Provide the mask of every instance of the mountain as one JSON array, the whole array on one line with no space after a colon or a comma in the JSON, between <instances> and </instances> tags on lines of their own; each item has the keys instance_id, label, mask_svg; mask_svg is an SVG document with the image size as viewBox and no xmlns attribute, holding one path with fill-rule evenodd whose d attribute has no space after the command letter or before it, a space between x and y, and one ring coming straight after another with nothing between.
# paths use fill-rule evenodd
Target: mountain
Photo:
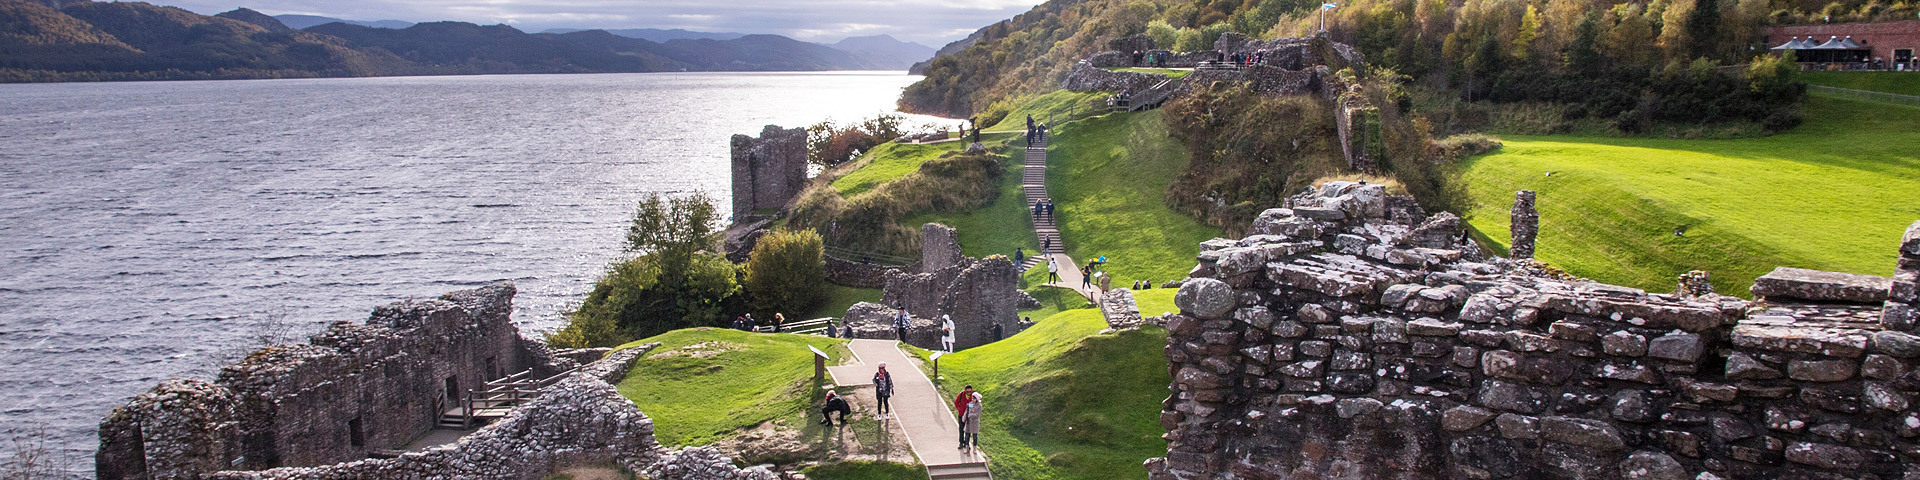
<instances>
[{"instance_id":1,"label":"mountain","mask_svg":"<svg viewBox=\"0 0 1920 480\"><path fill-rule=\"evenodd\" d=\"M646 40L654 42L665 42L673 40L696 40L700 39L719 40L731 40L746 36L745 34L726 32L717 33L713 32L697 32L680 29L669 29L640 28L636 29L603 29L607 32L617 36ZM540 33L559 34L590 31L585 29L576 29L557 28L546 30Z\"/></svg>"},{"instance_id":2,"label":"mountain","mask_svg":"<svg viewBox=\"0 0 1920 480\"><path fill-rule=\"evenodd\" d=\"M976 31L965 38L950 43L937 50L931 57L920 60L909 67L909 74L916 75L924 75L931 62L941 57L951 56L979 42L987 31L987 27Z\"/></svg>"},{"instance_id":3,"label":"mountain","mask_svg":"<svg viewBox=\"0 0 1920 480\"><path fill-rule=\"evenodd\" d=\"M805 42L777 35L748 35L734 40L674 40L660 44L664 55L712 70L757 71L856 70L880 68L874 64L853 54L823 45Z\"/></svg>"},{"instance_id":4,"label":"mountain","mask_svg":"<svg viewBox=\"0 0 1920 480\"><path fill-rule=\"evenodd\" d=\"M415 23L395 20L363 21L347 20L323 16L291 14L273 16L288 27L303 30L310 27L330 23L341 23L376 28L400 29L412 26Z\"/></svg>"},{"instance_id":5,"label":"mountain","mask_svg":"<svg viewBox=\"0 0 1920 480\"><path fill-rule=\"evenodd\" d=\"M289 32L295 30L274 17L246 8L238 8L231 11L220 13L215 16L219 17L237 20L259 26L271 32Z\"/></svg>"},{"instance_id":6,"label":"mountain","mask_svg":"<svg viewBox=\"0 0 1920 480\"><path fill-rule=\"evenodd\" d=\"M936 52L933 48L916 43L900 41L887 34L862 37L849 37L830 46L839 50L851 53L866 60L879 68L900 70L907 69L915 63L932 58Z\"/></svg>"}]
</instances>

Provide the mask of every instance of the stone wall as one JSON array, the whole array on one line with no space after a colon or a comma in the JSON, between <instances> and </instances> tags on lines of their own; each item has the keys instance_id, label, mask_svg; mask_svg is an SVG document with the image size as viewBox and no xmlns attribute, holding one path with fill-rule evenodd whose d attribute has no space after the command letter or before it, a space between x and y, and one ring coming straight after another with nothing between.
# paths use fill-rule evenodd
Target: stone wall
<instances>
[{"instance_id":1,"label":"stone wall","mask_svg":"<svg viewBox=\"0 0 1920 480\"><path fill-rule=\"evenodd\" d=\"M867 302L859 302L852 306L843 317L843 329L847 326L853 327L853 334L846 338L895 340L899 336L894 327L894 318L900 310L883 305ZM936 320L909 315L909 327L906 343L935 351L940 348L940 325Z\"/></svg>"},{"instance_id":2,"label":"stone wall","mask_svg":"<svg viewBox=\"0 0 1920 480\"><path fill-rule=\"evenodd\" d=\"M922 225L922 252L920 266L922 272L937 272L960 264L966 261L958 240L957 229L938 223L928 223Z\"/></svg>"},{"instance_id":3,"label":"stone wall","mask_svg":"<svg viewBox=\"0 0 1920 480\"><path fill-rule=\"evenodd\" d=\"M885 275L888 270L895 269L917 270L919 265L899 266L894 266L856 261L827 256L824 260L824 268L827 281L838 285L861 288L881 288L885 286Z\"/></svg>"},{"instance_id":4,"label":"stone wall","mask_svg":"<svg viewBox=\"0 0 1920 480\"><path fill-rule=\"evenodd\" d=\"M775 125L766 125L758 138L737 134L732 137L732 211L735 222L743 222L753 216L754 210L781 209L805 187L807 166L807 136L805 128L783 129Z\"/></svg>"},{"instance_id":5,"label":"stone wall","mask_svg":"<svg viewBox=\"0 0 1920 480\"><path fill-rule=\"evenodd\" d=\"M1080 92L1093 91L1106 91L1126 93L1135 93L1151 87L1168 78L1163 75L1135 72L1122 72L1103 69L1091 62L1083 62L1076 65L1061 82L1061 89Z\"/></svg>"},{"instance_id":6,"label":"stone wall","mask_svg":"<svg viewBox=\"0 0 1920 480\"><path fill-rule=\"evenodd\" d=\"M1433 239L1448 238L1370 211L1371 200L1359 198L1263 213L1246 239L1204 242L1195 273L1175 297L1182 311L1168 319L1170 372L1174 379L1161 416L1169 455L1146 462L1152 478L1615 478L1644 479L1781 478L1920 478L1920 414L1911 399L1920 388L1920 337L1882 327L1882 305L1859 292L1897 283L1858 277L1786 273L1758 281L1755 290L1768 292L1760 303L1712 294L1688 297L1543 275L1504 259L1477 261L1466 243L1434 248Z\"/></svg>"},{"instance_id":7,"label":"stone wall","mask_svg":"<svg viewBox=\"0 0 1920 480\"><path fill-rule=\"evenodd\" d=\"M1019 306L1038 303L1018 288L1021 270L1002 254L980 259L965 257L961 252L956 229L931 222L923 226L921 272L915 274L892 269L885 274L882 304L888 307L904 309L914 318L928 319L936 324L943 315L950 317L955 324L956 349L964 349L988 343L991 338L990 326L998 320L1007 336L1016 331ZM855 318L855 312L850 308L847 318ZM921 345L926 348L939 347L937 337L932 347Z\"/></svg>"},{"instance_id":8,"label":"stone wall","mask_svg":"<svg viewBox=\"0 0 1920 480\"><path fill-rule=\"evenodd\" d=\"M502 284L452 293L433 300L399 302L377 308L364 326L339 321L304 344L269 347L223 369L215 383L172 380L118 408L101 422L101 446L95 462L100 478L139 478L176 476L209 471L209 467L250 469L327 464L365 458L371 451L398 448L433 429L452 391L476 388L485 381L530 368L536 356L511 322L513 285ZM542 347L541 358L552 358ZM199 447L174 448L182 443Z\"/></svg>"}]
</instances>

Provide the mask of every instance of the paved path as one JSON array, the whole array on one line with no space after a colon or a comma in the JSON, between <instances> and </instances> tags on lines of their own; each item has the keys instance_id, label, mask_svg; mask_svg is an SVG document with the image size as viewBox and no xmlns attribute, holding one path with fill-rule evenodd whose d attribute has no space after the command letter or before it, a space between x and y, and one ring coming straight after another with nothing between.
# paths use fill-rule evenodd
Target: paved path
<instances>
[{"instance_id":1,"label":"paved path","mask_svg":"<svg viewBox=\"0 0 1920 480\"><path fill-rule=\"evenodd\" d=\"M959 431L956 418L949 406L951 399L943 397L929 380L898 347L898 342L890 340L855 339L848 342L848 348L856 358L853 364L827 367L836 385L870 385L878 363L887 362L895 384L894 394L889 401L894 414L888 421L898 423L921 462L928 467L933 480L958 479L991 479L985 468L986 456L977 450L962 450L957 448Z\"/></svg>"},{"instance_id":2,"label":"paved path","mask_svg":"<svg viewBox=\"0 0 1920 480\"><path fill-rule=\"evenodd\" d=\"M1032 218L1039 244L1050 245L1050 255L1044 257L1037 255L1029 259L1026 266L1040 265L1049 257L1059 263L1059 282L1052 282L1045 285L1071 289L1091 300L1097 299L1097 286L1082 287L1083 278L1076 263L1064 253L1064 244L1054 215ZM1022 188L1026 201L1026 213L1032 216L1032 206L1035 202L1049 197L1046 185L1048 135L1041 135L1034 144L1027 147L1022 172Z\"/></svg>"}]
</instances>

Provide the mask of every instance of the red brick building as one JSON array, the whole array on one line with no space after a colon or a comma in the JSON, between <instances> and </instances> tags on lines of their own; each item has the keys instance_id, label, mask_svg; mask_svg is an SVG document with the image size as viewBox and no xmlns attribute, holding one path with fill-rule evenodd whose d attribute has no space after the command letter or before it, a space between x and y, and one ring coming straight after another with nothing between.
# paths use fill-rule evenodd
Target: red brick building
<instances>
[{"instance_id":1,"label":"red brick building","mask_svg":"<svg viewBox=\"0 0 1920 480\"><path fill-rule=\"evenodd\" d=\"M1768 46L1778 46L1796 38L1804 40L1811 37L1816 42L1825 42L1834 37L1849 38L1870 50L1869 59L1891 62L1885 68L1892 69L1894 63L1905 63L1908 70L1913 70L1916 54L1920 52L1920 19L1890 22L1799 25L1766 27L1765 32Z\"/></svg>"}]
</instances>

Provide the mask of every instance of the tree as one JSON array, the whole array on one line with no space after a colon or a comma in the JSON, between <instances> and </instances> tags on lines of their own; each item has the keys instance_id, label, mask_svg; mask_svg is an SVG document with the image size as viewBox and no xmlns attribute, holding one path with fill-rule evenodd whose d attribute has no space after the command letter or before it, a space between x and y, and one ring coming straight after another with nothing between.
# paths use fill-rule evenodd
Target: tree
<instances>
[{"instance_id":1,"label":"tree","mask_svg":"<svg viewBox=\"0 0 1920 480\"><path fill-rule=\"evenodd\" d=\"M1164 20L1154 20L1147 25L1145 33L1148 37L1152 39L1155 45L1161 48L1172 48L1178 42L1179 30Z\"/></svg>"},{"instance_id":2,"label":"tree","mask_svg":"<svg viewBox=\"0 0 1920 480\"><path fill-rule=\"evenodd\" d=\"M1599 72L1602 67L1602 58L1596 47L1598 40L1598 15L1589 14L1582 19L1574 31L1574 36L1562 53L1562 57L1565 67L1570 71L1590 77Z\"/></svg>"},{"instance_id":3,"label":"tree","mask_svg":"<svg viewBox=\"0 0 1920 480\"><path fill-rule=\"evenodd\" d=\"M641 201L626 235L626 252L644 254L653 258L661 272L662 279L668 283L675 283L684 278L696 253L711 248L717 240L718 213L715 201L704 193L696 192L685 196L667 197L656 193Z\"/></svg>"},{"instance_id":4,"label":"tree","mask_svg":"<svg viewBox=\"0 0 1920 480\"><path fill-rule=\"evenodd\" d=\"M811 230L778 230L759 239L745 266L744 287L756 311L770 316L774 312L796 315L813 311L825 298L825 276L822 236Z\"/></svg>"},{"instance_id":5,"label":"tree","mask_svg":"<svg viewBox=\"0 0 1920 480\"><path fill-rule=\"evenodd\" d=\"M722 256L708 252L716 240L717 208L711 198L701 192L678 197L655 194L640 202L626 236L626 251L638 255L614 263L598 281L580 308L570 314L569 325L548 337L557 346L610 346L680 328L720 325L725 304L739 292L737 268Z\"/></svg>"},{"instance_id":6,"label":"tree","mask_svg":"<svg viewBox=\"0 0 1920 480\"><path fill-rule=\"evenodd\" d=\"M1719 58L1719 41L1722 37L1720 29L1722 19L1718 0L1695 0L1693 10L1687 18L1685 27L1690 41L1690 57Z\"/></svg>"},{"instance_id":7,"label":"tree","mask_svg":"<svg viewBox=\"0 0 1920 480\"><path fill-rule=\"evenodd\" d=\"M1514 38L1512 48L1512 57L1524 61L1531 57L1533 42L1540 36L1541 23L1539 11L1535 6L1529 4L1526 9Z\"/></svg>"}]
</instances>

